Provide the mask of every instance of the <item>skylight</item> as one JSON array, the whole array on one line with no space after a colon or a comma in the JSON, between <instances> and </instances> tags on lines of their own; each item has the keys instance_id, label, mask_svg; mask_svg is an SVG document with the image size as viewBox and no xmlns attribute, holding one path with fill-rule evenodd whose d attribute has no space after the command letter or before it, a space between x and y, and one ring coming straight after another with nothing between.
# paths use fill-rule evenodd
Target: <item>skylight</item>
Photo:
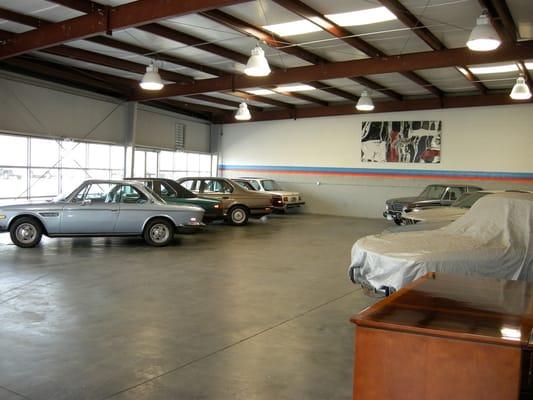
<instances>
[{"instance_id":1,"label":"skylight","mask_svg":"<svg viewBox=\"0 0 533 400\"><path fill-rule=\"evenodd\" d=\"M378 7L369 9L342 13L325 15L327 18L341 26L357 26L389 21L397 19L396 16L385 7ZM321 31L321 28L310 21L303 19L285 23L262 26L267 30L284 37Z\"/></svg>"},{"instance_id":2,"label":"skylight","mask_svg":"<svg viewBox=\"0 0 533 400\"><path fill-rule=\"evenodd\" d=\"M304 91L315 90L315 88L309 85L301 84L297 84L295 85L279 86L275 88L276 91L283 92L291 92Z\"/></svg>"},{"instance_id":3,"label":"skylight","mask_svg":"<svg viewBox=\"0 0 533 400\"><path fill-rule=\"evenodd\" d=\"M314 32L321 31L321 28L313 23L307 20L298 20L290 22L265 26L262 27L280 36L284 37L302 34Z\"/></svg>"},{"instance_id":4,"label":"skylight","mask_svg":"<svg viewBox=\"0 0 533 400\"><path fill-rule=\"evenodd\" d=\"M493 74L513 72L518 71L518 68L516 64L507 64L505 65L490 66L482 67L473 67L469 68L472 73L477 75L488 74Z\"/></svg>"},{"instance_id":5,"label":"skylight","mask_svg":"<svg viewBox=\"0 0 533 400\"><path fill-rule=\"evenodd\" d=\"M375 8L350 12L326 15L326 17L341 26L357 26L389 21L397 19L396 16L385 7L379 7Z\"/></svg>"},{"instance_id":6,"label":"skylight","mask_svg":"<svg viewBox=\"0 0 533 400\"><path fill-rule=\"evenodd\" d=\"M272 95L276 93L272 91L267 89L253 89L251 90L246 90L247 93L254 95L260 95L258 96L267 95Z\"/></svg>"}]
</instances>

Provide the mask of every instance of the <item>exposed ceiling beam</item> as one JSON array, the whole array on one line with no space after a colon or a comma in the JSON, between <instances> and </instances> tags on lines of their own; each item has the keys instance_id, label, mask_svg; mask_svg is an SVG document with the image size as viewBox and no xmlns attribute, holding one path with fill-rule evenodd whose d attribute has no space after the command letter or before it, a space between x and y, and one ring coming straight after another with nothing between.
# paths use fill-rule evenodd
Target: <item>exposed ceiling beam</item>
<instances>
[{"instance_id":1,"label":"exposed ceiling beam","mask_svg":"<svg viewBox=\"0 0 533 400\"><path fill-rule=\"evenodd\" d=\"M0 59L4 59L28 52L100 34L130 27L138 26L174 16L204 11L210 9L238 4L250 0L205 0L185 1L155 0L138 0L120 6L98 10L92 13L68 20L42 26L34 30L19 34L5 42L0 48Z\"/></svg>"},{"instance_id":2,"label":"exposed ceiling beam","mask_svg":"<svg viewBox=\"0 0 533 400\"><path fill-rule=\"evenodd\" d=\"M265 77L254 77L240 76L198 80L194 83L189 85L168 85L162 90L157 93L143 93L137 90L136 99L143 100L214 91L223 91L262 86L268 86L301 82L341 78L351 75L363 76L370 74L379 74L438 68L453 67L459 65L471 65L511 61L533 58L533 41L522 41L514 44L501 46L497 50L487 53L471 51L467 48L459 48L406 54L386 57L337 62L326 64L291 68L283 71L276 71Z\"/></svg>"},{"instance_id":3,"label":"exposed ceiling beam","mask_svg":"<svg viewBox=\"0 0 533 400\"><path fill-rule=\"evenodd\" d=\"M60 45L41 50L41 52L58 56L82 61L121 70L136 73L141 75L146 72L146 65L133 62L126 60L108 56L102 54L73 47L72 46ZM174 72L161 69L158 71L163 79L169 81L186 83L194 83L194 78Z\"/></svg>"},{"instance_id":4,"label":"exposed ceiling beam","mask_svg":"<svg viewBox=\"0 0 533 400\"><path fill-rule=\"evenodd\" d=\"M0 19L4 19L24 25L29 26L36 28L43 26L48 24L48 22L35 17L18 13L4 8L0 8Z\"/></svg>"},{"instance_id":5,"label":"exposed ceiling beam","mask_svg":"<svg viewBox=\"0 0 533 400\"><path fill-rule=\"evenodd\" d=\"M516 38L516 34L512 35L507 30L504 26L502 20L498 17L498 12L491 0L478 0L478 1L482 8L487 10L489 17L491 23L496 31L500 37L504 42L514 42Z\"/></svg>"},{"instance_id":6,"label":"exposed ceiling beam","mask_svg":"<svg viewBox=\"0 0 533 400\"><path fill-rule=\"evenodd\" d=\"M411 100L405 100L401 102L391 101L375 102L375 110L371 113L358 111L351 105L338 105L327 107L303 107L292 110L266 110L262 113L253 114L253 121L263 121L333 116L358 114L368 116L378 113L449 108L474 107L517 104L506 94L491 94L489 95L453 96L441 98L431 98ZM234 119L227 116L222 119L215 119L214 122L219 123L237 123ZM533 103L532 99L521 103Z\"/></svg>"},{"instance_id":7,"label":"exposed ceiling beam","mask_svg":"<svg viewBox=\"0 0 533 400\"><path fill-rule=\"evenodd\" d=\"M198 95L194 95L188 96L194 99L213 103L227 106L231 107L238 108L241 102L229 100L213 96L200 94ZM259 107L258 107L248 104L248 108L251 110L256 111L263 111L263 109Z\"/></svg>"},{"instance_id":8,"label":"exposed ceiling beam","mask_svg":"<svg viewBox=\"0 0 533 400\"><path fill-rule=\"evenodd\" d=\"M507 33L508 39L513 42L517 40L517 36L518 31L515 23L511 13L505 0L492 0L492 4L497 14L497 18L500 20L504 28Z\"/></svg>"},{"instance_id":9,"label":"exposed ceiling beam","mask_svg":"<svg viewBox=\"0 0 533 400\"><path fill-rule=\"evenodd\" d=\"M387 56L384 52L358 37L354 36L352 32L338 25L311 7L298 0L272 0L290 11L313 23L333 36L338 38L352 47L362 52L370 57L383 57ZM406 78L414 82L438 97L445 95L440 89L412 71L402 73Z\"/></svg>"},{"instance_id":10,"label":"exposed ceiling beam","mask_svg":"<svg viewBox=\"0 0 533 400\"><path fill-rule=\"evenodd\" d=\"M330 61L298 46L286 46L287 42L282 38L272 33L266 31L249 23L219 10L211 10L201 13L201 15L226 26L245 35L252 36L271 47L302 59L313 64L322 64ZM340 97L356 102L359 97L340 89L330 88L319 82L309 82L307 83L316 88L322 87L323 90ZM365 78L374 90L378 90L384 94L401 101L402 96L398 93L366 78ZM354 79L356 82L361 84L361 80Z\"/></svg>"},{"instance_id":11,"label":"exposed ceiling beam","mask_svg":"<svg viewBox=\"0 0 533 400\"><path fill-rule=\"evenodd\" d=\"M265 104L269 104L274 106L286 109L292 109L296 107L292 104L283 102L263 96L254 95L240 90L236 90L229 93L228 94L239 97L245 100L260 102Z\"/></svg>"},{"instance_id":12,"label":"exposed ceiling beam","mask_svg":"<svg viewBox=\"0 0 533 400\"><path fill-rule=\"evenodd\" d=\"M296 92L290 92L278 90L276 90L275 93L285 96L295 98L309 102L317 104L323 106L329 106L329 102L315 98L302 93Z\"/></svg>"},{"instance_id":13,"label":"exposed ceiling beam","mask_svg":"<svg viewBox=\"0 0 533 400\"><path fill-rule=\"evenodd\" d=\"M528 83L531 86L533 84L533 80L530 73L525 64L523 61L518 61L517 64L519 69L521 73L526 79Z\"/></svg>"},{"instance_id":14,"label":"exposed ceiling beam","mask_svg":"<svg viewBox=\"0 0 533 400\"><path fill-rule=\"evenodd\" d=\"M412 29L413 32L431 48L435 50L442 50L447 48L415 15L414 15L402 4L397 0L378 0L382 5L386 7L406 26ZM466 66L462 66L459 72L468 80L483 94L487 93L487 88L480 81Z\"/></svg>"},{"instance_id":15,"label":"exposed ceiling beam","mask_svg":"<svg viewBox=\"0 0 533 400\"><path fill-rule=\"evenodd\" d=\"M216 76L228 75L228 72L217 68L200 64L171 55L163 53L156 52L150 49L120 41L104 36L96 36L85 40L112 48L147 57L179 65Z\"/></svg>"}]
</instances>

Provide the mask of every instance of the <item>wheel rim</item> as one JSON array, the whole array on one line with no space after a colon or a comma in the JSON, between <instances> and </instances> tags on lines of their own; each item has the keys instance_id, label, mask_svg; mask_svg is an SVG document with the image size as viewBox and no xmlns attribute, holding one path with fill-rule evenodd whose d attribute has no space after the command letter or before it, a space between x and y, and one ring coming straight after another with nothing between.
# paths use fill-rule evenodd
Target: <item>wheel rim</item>
<instances>
[{"instance_id":1,"label":"wheel rim","mask_svg":"<svg viewBox=\"0 0 533 400\"><path fill-rule=\"evenodd\" d=\"M29 223L24 223L20 225L19 225L16 230L16 237L20 242L25 244L32 243L36 238L37 234L37 230L35 226Z\"/></svg>"},{"instance_id":2,"label":"wheel rim","mask_svg":"<svg viewBox=\"0 0 533 400\"><path fill-rule=\"evenodd\" d=\"M246 216L246 213L241 209L237 209L232 212L232 220L236 223L241 223L245 220Z\"/></svg>"},{"instance_id":3,"label":"wheel rim","mask_svg":"<svg viewBox=\"0 0 533 400\"><path fill-rule=\"evenodd\" d=\"M162 243L169 239L170 234L170 230L168 228L165 224L156 224L151 227L150 232L150 237L153 242L158 243Z\"/></svg>"}]
</instances>

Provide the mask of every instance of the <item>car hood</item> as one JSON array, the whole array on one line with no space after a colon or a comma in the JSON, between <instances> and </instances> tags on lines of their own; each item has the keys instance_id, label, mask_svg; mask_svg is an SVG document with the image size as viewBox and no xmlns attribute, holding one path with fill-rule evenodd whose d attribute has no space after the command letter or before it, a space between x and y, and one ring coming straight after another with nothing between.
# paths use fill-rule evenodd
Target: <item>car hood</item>
<instances>
[{"instance_id":1,"label":"car hood","mask_svg":"<svg viewBox=\"0 0 533 400\"><path fill-rule=\"evenodd\" d=\"M14 211L24 209L24 210L43 209L56 209L59 207L63 207L67 202L37 202L33 203L31 202L22 203L9 205L1 205L0 210L7 211Z\"/></svg>"},{"instance_id":2,"label":"car hood","mask_svg":"<svg viewBox=\"0 0 533 400\"><path fill-rule=\"evenodd\" d=\"M413 197L408 197L396 198L390 199L386 201L387 204L398 203L406 204L421 200L419 197L415 196Z\"/></svg>"},{"instance_id":3,"label":"car hood","mask_svg":"<svg viewBox=\"0 0 533 400\"><path fill-rule=\"evenodd\" d=\"M415 212L404 213L402 217L411 219L419 221L430 222L436 222L447 221L451 222L455 220L466 213L469 210L465 208L453 207L440 207L436 208L425 209Z\"/></svg>"}]
</instances>

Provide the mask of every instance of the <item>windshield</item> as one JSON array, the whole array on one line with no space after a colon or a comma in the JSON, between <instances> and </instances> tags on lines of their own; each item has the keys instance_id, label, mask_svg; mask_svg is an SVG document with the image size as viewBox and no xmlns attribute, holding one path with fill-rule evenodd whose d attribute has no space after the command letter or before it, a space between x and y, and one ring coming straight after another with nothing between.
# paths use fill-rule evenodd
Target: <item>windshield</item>
<instances>
[{"instance_id":1,"label":"windshield","mask_svg":"<svg viewBox=\"0 0 533 400\"><path fill-rule=\"evenodd\" d=\"M446 186L436 185L428 185L419 196L423 199L432 200L436 200L441 199L444 192L446 188Z\"/></svg>"},{"instance_id":2,"label":"windshield","mask_svg":"<svg viewBox=\"0 0 533 400\"><path fill-rule=\"evenodd\" d=\"M279 184L273 180L262 180L262 184L265 191L272 191L279 190L283 190Z\"/></svg>"},{"instance_id":3,"label":"windshield","mask_svg":"<svg viewBox=\"0 0 533 400\"><path fill-rule=\"evenodd\" d=\"M490 193L478 192L471 192L463 194L459 199L454 202L451 206L461 208L471 208L474 203L478 200L478 199Z\"/></svg>"}]
</instances>

